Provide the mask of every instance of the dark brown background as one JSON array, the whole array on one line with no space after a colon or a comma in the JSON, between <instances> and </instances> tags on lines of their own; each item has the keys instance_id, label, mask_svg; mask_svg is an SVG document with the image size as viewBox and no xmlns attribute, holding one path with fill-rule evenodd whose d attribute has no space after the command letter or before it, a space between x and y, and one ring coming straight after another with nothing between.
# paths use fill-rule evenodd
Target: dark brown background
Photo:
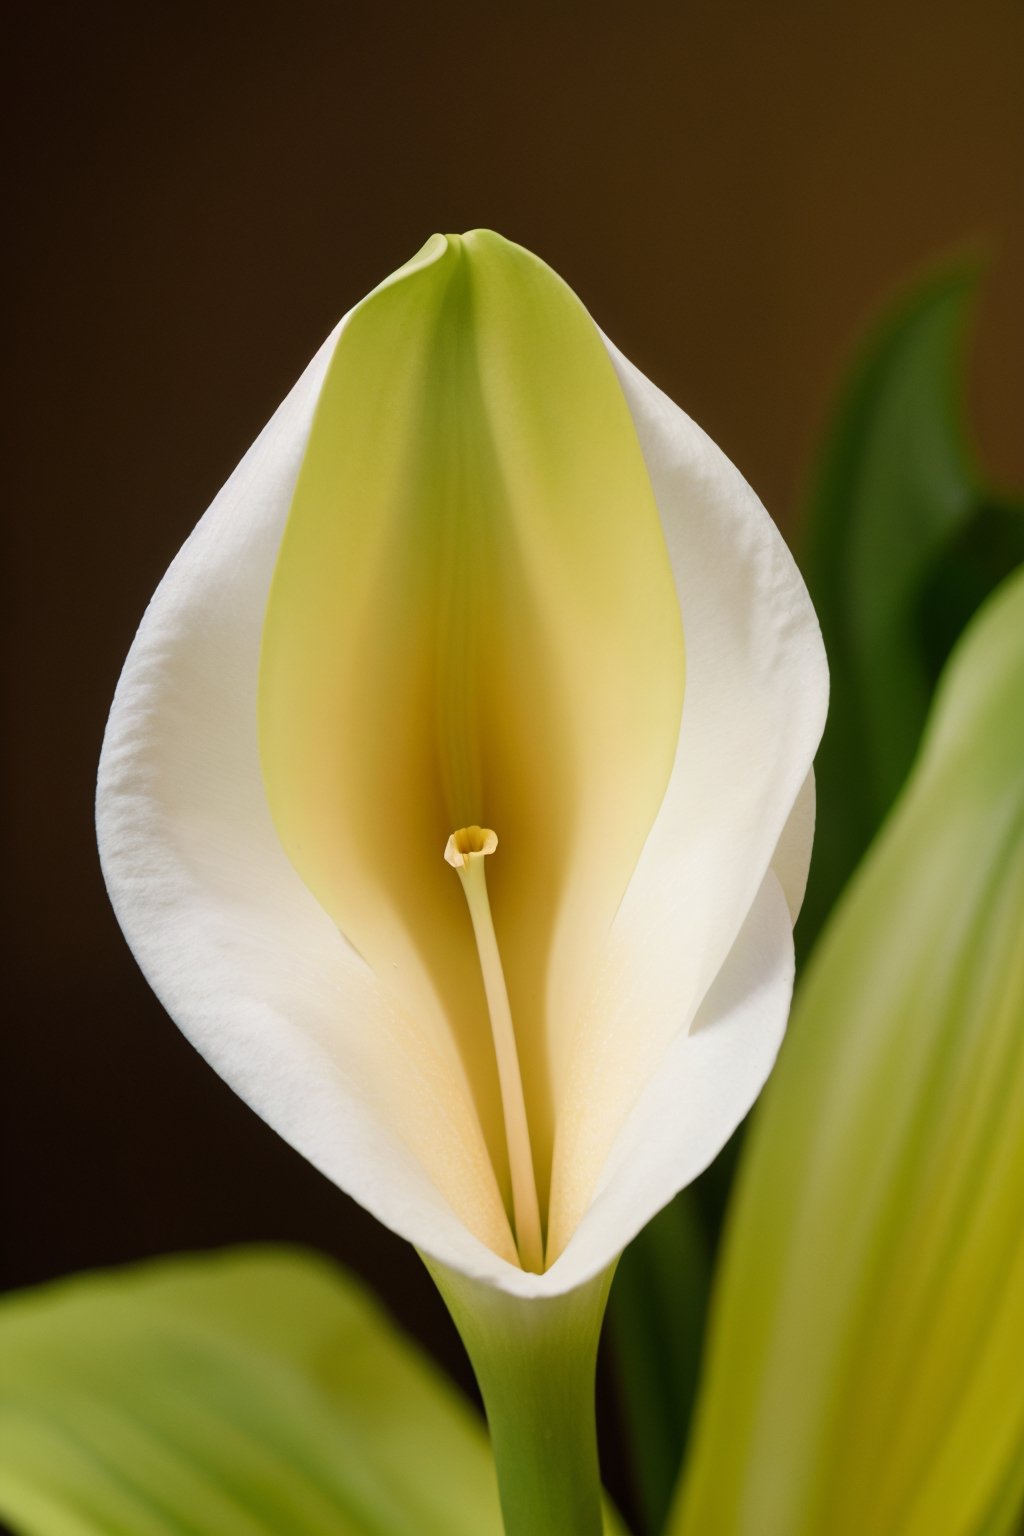
<instances>
[{"instance_id":1,"label":"dark brown background","mask_svg":"<svg viewBox=\"0 0 1024 1536\"><path fill-rule=\"evenodd\" d=\"M1024 314L1020 298L1024 253L1024 12L1016 0L743 4L714 0L621 7L597 3L499 10L453 2L446 5L143 5L37 8L23 25L17 62L12 244L17 258L9 560L5 592L10 844L5 1081L8 1188L3 1219L5 1280L12 1285L152 1253L248 1238L291 1238L323 1246L371 1277L404 1319L453 1357L446 1321L413 1255L306 1166L240 1104L178 1036L136 970L106 905L90 830L93 777L107 706L137 620L171 556L337 316L437 230L491 225L535 250L564 275L623 349L711 430L787 528L841 362L879 300L932 258L981 244L992 256L973 358L970 412L985 462L1003 483L1023 482Z\"/></svg>"}]
</instances>

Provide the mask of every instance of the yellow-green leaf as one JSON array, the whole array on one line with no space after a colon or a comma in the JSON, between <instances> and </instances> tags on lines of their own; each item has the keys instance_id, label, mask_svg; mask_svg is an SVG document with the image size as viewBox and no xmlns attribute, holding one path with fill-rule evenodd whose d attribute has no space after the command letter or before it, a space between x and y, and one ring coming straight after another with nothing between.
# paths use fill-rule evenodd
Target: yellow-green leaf
<instances>
[{"instance_id":1,"label":"yellow-green leaf","mask_svg":"<svg viewBox=\"0 0 1024 1536\"><path fill-rule=\"evenodd\" d=\"M989 602L962 640L944 677L919 761L898 806L823 937L799 994L788 1039L746 1150L719 1284L694 1446L671 1531L683 1536L973 1536L1006 1512L1024 1439L1024 577L1018 573Z\"/></svg>"},{"instance_id":2,"label":"yellow-green leaf","mask_svg":"<svg viewBox=\"0 0 1024 1536\"><path fill-rule=\"evenodd\" d=\"M0 1519L24 1536L501 1536L502 1529L494 1471L482 1423L435 1367L401 1336L362 1288L323 1259L298 1251L256 1248L160 1261L129 1270L81 1277L10 1297L0 1307Z\"/></svg>"}]
</instances>

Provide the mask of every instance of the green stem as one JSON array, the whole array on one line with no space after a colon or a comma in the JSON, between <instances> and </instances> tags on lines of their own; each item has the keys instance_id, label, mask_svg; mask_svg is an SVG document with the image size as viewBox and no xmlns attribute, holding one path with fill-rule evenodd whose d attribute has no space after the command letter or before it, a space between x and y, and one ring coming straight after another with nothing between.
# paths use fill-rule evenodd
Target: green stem
<instances>
[{"instance_id":1,"label":"green stem","mask_svg":"<svg viewBox=\"0 0 1024 1536\"><path fill-rule=\"evenodd\" d=\"M575 1291L559 1296L523 1299L461 1275L425 1258L428 1268L449 1309L469 1355L482 1393L491 1435L506 1536L601 1536L603 1525L594 1400L597 1347L614 1266Z\"/></svg>"}]
</instances>

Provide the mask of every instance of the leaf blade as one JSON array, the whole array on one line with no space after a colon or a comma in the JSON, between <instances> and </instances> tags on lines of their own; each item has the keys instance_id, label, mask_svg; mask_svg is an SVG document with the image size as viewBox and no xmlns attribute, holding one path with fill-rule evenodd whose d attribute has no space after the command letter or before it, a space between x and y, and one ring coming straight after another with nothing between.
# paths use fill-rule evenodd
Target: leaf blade
<instances>
[{"instance_id":1,"label":"leaf blade","mask_svg":"<svg viewBox=\"0 0 1024 1536\"><path fill-rule=\"evenodd\" d=\"M963 1536L981 1522L1009 1471L1024 1429L1024 1383L1017 1368L1024 1329L1024 1237L1018 1220L1024 1189L1024 956L1020 920L1024 902L1024 574L1017 575L988 603L958 649L943 683L921 759L892 818L841 905L803 981L786 1045L747 1147L721 1273L694 1450L670 1529L677 1536L713 1529L722 1536L854 1536Z\"/></svg>"},{"instance_id":2,"label":"leaf blade","mask_svg":"<svg viewBox=\"0 0 1024 1536\"><path fill-rule=\"evenodd\" d=\"M82 1277L10 1299L0 1309L0 1406L6 1431L0 1456L0 1511L32 1536L129 1533L134 1536L256 1536L295 1531L307 1536L403 1536L501 1531L496 1486L482 1424L438 1371L401 1338L360 1288L321 1259L289 1250L250 1249L198 1258L159 1261L121 1274ZM455 1474L460 1497L450 1498Z\"/></svg>"},{"instance_id":3,"label":"leaf blade","mask_svg":"<svg viewBox=\"0 0 1024 1536\"><path fill-rule=\"evenodd\" d=\"M1024 506L992 497L968 444L961 399L965 346L979 273L966 265L940 272L921 284L885 317L852 371L831 426L805 508L802 567L820 619L832 676L830 713L818 759L819 814L809 889L799 933L805 951L890 807L912 763L936 681L954 640L985 596L1024 558Z\"/></svg>"}]
</instances>

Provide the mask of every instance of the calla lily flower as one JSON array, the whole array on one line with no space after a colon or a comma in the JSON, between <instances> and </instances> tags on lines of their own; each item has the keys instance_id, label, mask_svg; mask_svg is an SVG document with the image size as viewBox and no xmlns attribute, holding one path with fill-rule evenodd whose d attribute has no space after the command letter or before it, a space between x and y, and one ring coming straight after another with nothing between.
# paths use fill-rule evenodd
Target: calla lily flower
<instances>
[{"instance_id":1,"label":"calla lily flower","mask_svg":"<svg viewBox=\"0 0 1024 1536\"><path fill-rule=\"evenodd\" d=\"M98 830L107 887L132 950L170 1014L214 1067L259 1114L326 1175L424 1253L458 1317L466 1285L526 1301L606 1293L610 1265L642 1225L713 1158L763 1086L786 1026L793 976L792 926L803 894L813 828L812 760L823 726L828 682L818 624L793 560L755 495L711 441L607 342L574 294L537 258L487 231L433 240L341 321L200 522L155 593L124 668L108 724L99 775Z\"/></svg>"},{"instance_id":2,"label":"calla lily flower","mask_svg":"<svg viewBox=\"0 0 1024 1536\"><path fill-rule=\"evenodd\" d=\"M450 1269L523 1297L566 1293L601 1272L656 1210L710 1161L753 1101L772 1065L789 1013L793 926L805 882L813 824L812 758L823 726L828 681L818 627L795 563L754 494L714 444L606 341L571 291L540 260L488 231L433 240L341 321L197 526L155 593L127 659L110 716L99 771L97 826L107 889L132 951L173 1019L231 1086L294 1147L386 1224ZM460 873L485 890L485 859L512 1033L497 1053ZM521 1218L510 1160L525 1155L537 1214ZM519 1112L529 1140L509 1143L504 1122ZM537 1225L522 1257L523 1218Z\"/></svg>"}]
</instances>

